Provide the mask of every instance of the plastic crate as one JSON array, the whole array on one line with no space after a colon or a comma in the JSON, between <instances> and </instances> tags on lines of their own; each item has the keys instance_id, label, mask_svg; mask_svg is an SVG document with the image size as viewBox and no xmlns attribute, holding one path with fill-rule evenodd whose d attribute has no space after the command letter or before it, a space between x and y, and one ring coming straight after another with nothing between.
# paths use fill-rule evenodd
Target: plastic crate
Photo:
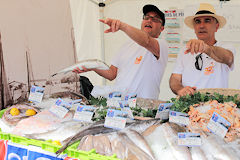
<instances>
[{"instance_id":1,"label":"plastic crate","mask_svg":"<svg viewBox=\"0 0 240 160\"><path fill-rule=\"evenodd\" d=\"M1 119L4 113L7 109L4 109L0 111L0 117Z\"/></svg>"},{"instance_id":2,"label":"plastic crate","mask_svg":"<svg viewBox=\"0 0 240 160\"><path fill-rule=\"evenodd\" d=\"M42 147L42 143L43 141L33 139L29 139L27 143L29 144L27 145L39 146L37 147Z\"/></svg>"},{"instance_id":3,"label":"plastic crate","mask_svg":"<svg viewBox=\"0 0 240 160\"><path fill-rule=\"evenodd\" d=\"M29 139L24 137L19 136L11 134L9 134L10 136L10 140L14 143L23 144L21 145L26 145L27 147Z\"/></svg>"},{"instance_id":4,"label":"plastic crate","mask_svg":"<svg viewBox=\"0 0 240 160\"><path fill-rule=\"evenodd\" d=\"M80 142L76 142L70 146L66 149L67 151L67 155L70 157L79 158L79 159L81 158L85 160L85 158L87 158L88 158L89 152L85 151L81 151L77 150L77 148ZM87 160L89 159L87 159L86 159Z\"/></svg>"},{"instance_id":5,"label":"plastic crate","mask_svg":"<svg viewBox=\"0 0 240 160\"><path fill-rule=\"evenodd\" d=\"M70 157L79 159L84 160L119 160L115 154L111 156L106 156L98 154L97 154L95 149L93 149L89 151L85 151L77 150L77 148L80 142L76 142L70 146L66 149L67 151L67 155Z\"/></svg>"},{"instance_id":6,"label":"plastic crate","mask_svg":"<svg viewBox=\"0 0 240 160\"><path fill-rule=\"evenodd\" d=\"M50 142L45 141L41 141L42 143L41 148L44 150L54 153L58 151L62 146L54 144L53 144ZM66 151L62 152L64 153L68 152Z\"/></svg>"},{"instance_id":7,"label":"plastic crate","mask_svg":"<svg viewBox=\"0 0 240 160\"><path fill-rule=\"evenodd\" d=\"M1 132L1 127L0 129L0 139L3 140L10 140L10 135L7 133Z\"/></svg>"},{"instance_id":8,"label":"plastic crate","mask_svg":"<svg viewBox=\"0 0 240 160\"><path fill-rule=\"evenodd\" d=\"M38 140L30 139L23 137L11 134L9 134L10 138L10 139L12 142L28 146L29 145L37 146L40 147L44 150L54 153L62 147L62 146L54 144L53 144L50 142L42 141ZM65 154L67 151L62 152Z\"/></svg>"}]
</instances>

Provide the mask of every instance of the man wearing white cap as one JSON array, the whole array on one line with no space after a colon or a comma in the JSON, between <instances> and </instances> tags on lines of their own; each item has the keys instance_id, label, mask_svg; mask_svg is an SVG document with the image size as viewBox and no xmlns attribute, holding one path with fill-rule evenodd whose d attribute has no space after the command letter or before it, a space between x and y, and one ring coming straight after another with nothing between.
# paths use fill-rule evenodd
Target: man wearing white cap
<instances>
[{"instance_id":1,"label":"man wearing white cap","mask_svg":"<svg viewBox=\"0 0 240 160\"><path fill-rule=\"evenodd\" d=\"M172 74L169 82L171 90L177 95L182 96L189 94L194 94L196 89L207 88L228 88L228 84L229 72L233 70L234 64L234 57L235 51L232 47L217 41L215 38L215 32L226 24L226 20L223 16L218 16L213 6L206 3L202 3L194 16L186 17L184 21L187 26L194 30L196 35L198 39L192 39L188 41L185 50L178 56L176 65Z\"/></svg>"},{"instance_id":2,"label":"man wearing white cap","mask_svg":"<svg viewBox=\"0 0 240 160\"><path fill-rule=\"evenodd\" d=\"M133 93L137 94L137 97L154 99L158 99L159 94L160 90L160 85L167 62L168 56L168 47L166 41L158 38L161 33L164 29L165 19L164 13L159 10L156 6L152 5L145 5L143 8L143 18L140 30L119 20L110 18L104 19L100 19L100 23L101 22L109 26L109 29L105 30L105 33L114 33L118 31L122 31L131 39L126 42L112 60L111 65L109 70L89 69L83 68L83 71L76 67L75 72L80 73L90 71L94 71L101 76L109 80L117 79L113 87L112 91L119 91L125 94Z\"/></svg>"}]
</instances>

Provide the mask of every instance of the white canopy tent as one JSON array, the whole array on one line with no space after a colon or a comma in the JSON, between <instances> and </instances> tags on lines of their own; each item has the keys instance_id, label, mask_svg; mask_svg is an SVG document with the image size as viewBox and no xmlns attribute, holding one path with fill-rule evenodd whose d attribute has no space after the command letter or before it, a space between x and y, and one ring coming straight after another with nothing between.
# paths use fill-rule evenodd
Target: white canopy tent
<instances>
[{"instance_id":1,"label":"white canopy tent","mask_svg":"<svg viewBox=\"0 0 240 160\"><path fill-rule=\"evenodd\" d=\"M29 77L37 81L46 81L50 75L61 69L73 64L77 61L87 59L102 59L109 65L112 57L120 47L128 38L124 33L120 31L115 33L104 34L103 31L108 27L97 20L100 18L115 18L139 28L142 20L142 7L146 4L154 4L162 10L172 8L179 9L183 9L190 5L197 5L201 2L207 2L212 4L225 6L230 5L240 5L238 0L232 0L223 4L216 0L209 1L207 0L185 0L181 3L177 0L105 0L35 0L0 0L0 30L2 37L2 42L4 59L4 63L7 75L7 79L9 83L27 83ZM172 61L168 63L160 88L161 87L160 99L166 100L174 96L169 88L168 81L174 65ZM236 88L240 85L236 80L239 73L238 55L239 51L237 51L235 62L235 71L231 73L230 84L230 88ZM104 80L95 73L84 73L92 82L95 86L105 84ZM238 49L240 48L239 41L232 42ZM99 7L98 3L105 3L105 7ZM240 37L240 30L233 36ZM111 84L112 82L107 81L107 84ZM29 69L31 73L29 76Z\"/></svg>"}]
</instances>

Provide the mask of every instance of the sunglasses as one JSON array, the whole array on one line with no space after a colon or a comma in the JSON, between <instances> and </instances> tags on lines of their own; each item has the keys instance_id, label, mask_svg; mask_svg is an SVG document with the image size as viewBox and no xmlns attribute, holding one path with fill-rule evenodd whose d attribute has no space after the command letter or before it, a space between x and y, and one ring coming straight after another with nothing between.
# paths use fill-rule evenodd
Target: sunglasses
<instances>
[{"instance_id":1,"label":"sunglasses","mask_svg":"<svg viewBox=\"0 0 240 160\"><path fill-rule=\"evenodd\" d=\"M151 16L149 15L143 15L143 20L147 20L152 19L150 20L156 23L162 23L162 20L160 18Z\"/></svg>"},{"instance_id":2,"label":"sunglasses","mask_svg":"<svg viewBox=\"0 0 240 160\"><path fill-rule=\"evenodd\" d=\"M201 71L203 66L203 64L202 53L201 53L195 57L196 61L195 63L195 67L196 69Z\"/></svg>"}]
</instances>

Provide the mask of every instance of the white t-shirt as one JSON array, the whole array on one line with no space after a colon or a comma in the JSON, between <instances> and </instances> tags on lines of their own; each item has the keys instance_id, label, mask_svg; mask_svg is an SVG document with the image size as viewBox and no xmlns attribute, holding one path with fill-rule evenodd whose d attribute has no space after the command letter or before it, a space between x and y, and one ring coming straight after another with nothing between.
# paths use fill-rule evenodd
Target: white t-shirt
<instances>
[{"instance_id":1,"label":"white t-shirt","mask_svg":"<svg viewBox=\"0 0 240 160\"><path fill-rule=\"evenodd\" d=\"M229 71L232 71L234 67L234 63L229 69L229 66L225 64L217 62L210 57L206 54L202 54L203 65L201 71L196 69L195 64L196 60L195 57L200 54L200 53L192 55L191 53L185 54L181 52L177 59L173 73L180 74L182 74L182 84L185 88L185 86L197 87L197 89L206 88L228 88ZM230 50L235 56L235 50L232 46L218 42L213 46L217 46Z\"/></svg>"},{"instance_id":2,"label":"white t-shirt","mask_svg":"<svg viewBox=\"0 0 240 160\"><path fill-rule=\"evenodd\" d=\"M145 98L158 99L159 94L160 90L160 83L162 79L164 73L168 58L168 46L165 40L157 39L160 47L160 58L158 59L149 51L145 48L136 43L135 41L131 40L126 43L115 56L112 61L112 65L118 68L118 71L115 84L114 86L118 88L122 88L124 90L124 94L133 93L137 93L137 97Z\"/></svg>"}]
</instances>

